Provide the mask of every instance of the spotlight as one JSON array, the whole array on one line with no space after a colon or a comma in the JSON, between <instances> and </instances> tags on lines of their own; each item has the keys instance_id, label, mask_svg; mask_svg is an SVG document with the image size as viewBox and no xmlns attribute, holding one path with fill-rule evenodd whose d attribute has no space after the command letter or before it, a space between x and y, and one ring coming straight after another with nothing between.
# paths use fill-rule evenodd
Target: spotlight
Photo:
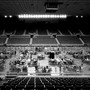
<instances>
[{"instance_id":1,"label":"spotlight","mask_svg":"<svg viewBox=\"0 0 90 90\"><path fill-rule=\"evenodd\" d=\"M83 18L83 16L80 17Z\"/></svg>"},{"instance_id":2,"label":"spotlight","mask_svg":"<svg viewBox=\"0 0 90 90\"><path fill-rule=\"evenodd\" d=\"M10 18L12 18L12 15L9 15Z\"/></svg>"},{"instance_id":3,"label":"spotlight","mask_svg":"<svg viewBox=\"0 0 90 90\"><path fill-rule=\"evenodd\" d=\"M3 16L6 18L7 18L7 15Z\"/></svg>"},{"instance_id":4,"label":"spotlight","mask_svg":"<svg viewBox=\"0 0 90 90\"><path fill-rule=\"evenodd\" d=\"M75 17L78 18L78 16Z\"/></svg>"}]
</instances>

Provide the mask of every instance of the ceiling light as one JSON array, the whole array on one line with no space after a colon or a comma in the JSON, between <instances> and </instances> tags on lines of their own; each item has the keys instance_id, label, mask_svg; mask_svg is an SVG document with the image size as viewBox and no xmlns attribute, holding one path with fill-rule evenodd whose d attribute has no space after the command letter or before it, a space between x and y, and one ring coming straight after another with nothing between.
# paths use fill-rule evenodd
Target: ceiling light
<instances>
[{"instance_id":1,"label":"ceiling light","mask_svg":"<svg viewBox=\"0 0 90 90\"><path fill-rule=\"evenodd\" d=\"M9 15L10 18L12 18L12 15Z\"/></svg>"},{"instance_id":2,"label":"ceiling light","mask_svg":"<svg viewBox=\"0 0 90 90\"><path fill-rule=\"evenodd\" d=\"M7 18L7 15L3 16L6 18Z\"/></svg>"},{"instance_id":3,"label":"ceiling light","mask_svg":"<svg viewBox=\"0 0 90 90\"><path fill-rule=\"evenodd\" d=\"M78 18L78 16L75 17Z\"/></svg>"},{"instance_id":4,"label":"ceiling light","mask_svg":"<svg viewBox=\"0 0 90 90\"><path fill-rule=\"evenodd\" d=\"M83 18L83 16L80 17Z\"/></svg>"},{"instance_id":5,"label":"ceiling light","mask_svg":"<svg viewBox=\"0 0 90 90\"><path fill-rule=\"evenodd\" d=\"M17 16L20 18L32 18L30 19L35 18L37 19L38 18L67 18L67 15L66 14L62 15L59 15L55 14L57 15L53 14L22 14Z\"/></svg>"}]
</instances>

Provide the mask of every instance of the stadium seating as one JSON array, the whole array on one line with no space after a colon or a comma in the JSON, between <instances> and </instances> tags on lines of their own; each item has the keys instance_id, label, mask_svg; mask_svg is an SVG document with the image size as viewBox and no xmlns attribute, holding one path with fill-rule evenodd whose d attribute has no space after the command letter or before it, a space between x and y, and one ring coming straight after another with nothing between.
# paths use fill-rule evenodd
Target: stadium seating
<instances>
[{"instance_id":1,"label":"stadium seating","mask_svg":"<svg viewBox=\"0 0 90 90\"><path fill-rule=\"evenodd\" d=\"M25 45L23 44L28 44L29 46L30 41L30 37L28 36L13 36L11 37L10 37L7 43L8 44L15 45L22 44Z\"/></svg>"},{"instance_id":2,"label":"stadium seating","mask_svg":"<svg viewBox=\"0 0 90 90\"><path fill-rule=\"evenodd\" d=\"M78 45L82 45L82 42L75 36L57 36L57 38L60 44L63 45L76 45L74 44Z\"/></svg>"},{"instance_id":3,"label":"stadium seating","mask_svg":"<svg viewBox=\"0 0 90 90\"><path fill-rule=\"evenodd\" d=\"M5 44L6 38L6 36L0 36L0 42L1 46L3 44Z\"/></svg>"},{"instance_id":4,"label":"stadium seating","mask_svg":"<svg viewBox=\"0 0 90 90\"><path fill-rule=\"evenodd\" d=\"M90 45L90 36L81 36L82 41L83 39L84 44Z\"/></svg>"},{"instance_id":5,"label":"stadium seating","mask_svg":"<svg viewBox=\"0 0 90 90\"><path fill-rule=\"evenodd\" d=\"M57 44L56 40L55 39L50 37L51 36L35 36L37 37L33 38L32 44Z\"/></svg>"},{"instance_id":6,"label":"stadium seating","mask_svg":"<svg viewBox=\"0 0 90 90\"><path fill-rule=\"evenodd\" d=\"M5 60L0 59L0 72L3 72L4 70L4 68Z\"/></svg>"},{"instance_id":7,"label":"stadium seating","mask_svg":"<svg viewBox=\"0 0 90 90\"><path fill-rule=\"evenodd\" d=\"M69 90L72 89L70 90L74 89L78 89L76 88L80 89L84 89L87 90L85 89L89 88L90 83L90 79L88 78L67 78L53 77L54 78L46 77L25 77L21 78L18 78L10 80L9 80L0 87L3 89L52 89L50 88L55 89L64 89L62 90L66 89Z\"/></svg>"}]
</instances>

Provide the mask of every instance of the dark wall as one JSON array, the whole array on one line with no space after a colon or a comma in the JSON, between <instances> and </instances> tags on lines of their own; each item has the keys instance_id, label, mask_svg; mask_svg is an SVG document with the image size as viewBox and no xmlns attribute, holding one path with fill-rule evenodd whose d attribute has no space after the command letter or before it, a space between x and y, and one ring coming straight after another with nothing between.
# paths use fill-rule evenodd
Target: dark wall
<instances>
[{"instance_id":1,"label":"dark wall","mask_svg":"<svg viewBox=\"0 0 90 90\"><path fill-rule=\"evenodd\" d=\"M0 17L0 30L5 30L10 31L17 30L32 29L39 29L37 28L46 29L54 29L52 30L56 29L69 30L67 29L74 31L78 30L79 29L80 29L85 32L88 32L90 29L90 17L86 17L82 18L78 17L80 18L71 17L67 17L69 18L63 20L61 19L57 20L43 21L41 20L37 21L35 20L26 22L25 20L19 20L17 17L9 18Z\"/></svg>"}]
</instances>

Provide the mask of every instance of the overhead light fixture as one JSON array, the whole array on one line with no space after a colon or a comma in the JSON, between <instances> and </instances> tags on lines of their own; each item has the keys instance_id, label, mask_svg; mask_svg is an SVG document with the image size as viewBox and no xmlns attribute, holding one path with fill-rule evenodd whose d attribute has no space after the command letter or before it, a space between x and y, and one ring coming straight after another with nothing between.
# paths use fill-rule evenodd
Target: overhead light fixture
<instances>
[{"instance_id":1,"label":"overhead light fixture","mask_svg":"<svg viewBox=\"0 0 90 90\"><path fill-rule=\"evenodd\" d=\"M6 18L7 18L7 15L3 16Z\"/></svg>"},{"instance_id":2,"label":"overhead light fixture","mask_svg":"<svg viewBox=\"0 0 90 90\"><path fill-rule=\"evenodd\" d=\"M83 18L83 16L80 17Z\"/></svg>"},{"instance_id":3,"label":"overhead light fixture","mask_svg":"<svg viewBox=\"0 0 90 90\"><path fill-rule=\"evenodd\" d=\"M78 18L78 16L75 17Z\"/></svg>"},{"instance_id":4,"label":"overhead light fixture","mask_svg":"<svg viewBox=\"0 0 90 90\"><path fill-rule=\"evenodd\" d=\"M47 0L44 5L46 10L46 13L53 13L58 11L59 10L59 6L63 5L63 2L59 2L58 0Z\"/></svg>"},{"instance_id":5,"label":"overhead light fixture","mask_svg":"<svg viewBox=\"0 0 90 90\"><path fill-rule=\"evenodd\" d=\"M12 18L12 15L9 15L10 18Z\"/></svg>"},{"instance_id":6,"label":"overhead light fixture","mask_svg":"<svg viewBox=\"0 0 90 90\"><path fill-rule=\"evenodd\" d=\"M28 19L26 18L35 19L42 19L47 18L45 19L49 18L47 19L52 18L67 18L67 15L65 14L59 15L55 14L57 15L53 14L22 14L17 16L19 17L17 18L23 18Z\"/></svg>"}]
</instances>

